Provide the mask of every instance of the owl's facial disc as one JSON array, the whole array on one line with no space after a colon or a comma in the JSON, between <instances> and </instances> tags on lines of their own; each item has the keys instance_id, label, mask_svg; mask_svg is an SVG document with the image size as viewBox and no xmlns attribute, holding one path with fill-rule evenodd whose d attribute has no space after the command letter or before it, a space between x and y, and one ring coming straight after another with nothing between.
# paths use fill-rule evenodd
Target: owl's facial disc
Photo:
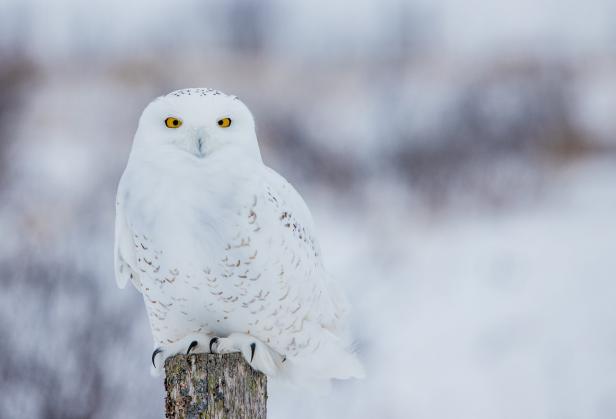
<instances>
[{"instance_id":1,"label":"owl's facial disc","mask_svg":"<svg viewBox=\"0 0 616 419\"><path fill-rule=\"evenodd\" d=\"M261 159L252 115L246 106L234 96L229 96L210 89L184 89L159 98L148 105L141 118L135 140L135 148L144 155L153 153L163 159L170 153L180 152L185 156L206 160L221 150L226 150L225 154L247 154L259 160Z\"/></svg>"},{"instance_id":2,"label":"owl's facial disc","mask_svg":"<svg viewBox=\"0 0 616 419\"><path fill-rule=\"evenodd\" d=\"M180 146L187 151L199 158L203 158L210 152L219 146L223 145L225 141L230 141L230 139L220 138L225 134L217 131L223 130L230 127L232 123L232 119L228 116L217 119L216 126L212 123L206 124L191 128L186 139L179 142ZM184 123L179 118L167 118L165 121L166 126L173 129L177 128ZM167 122L172 119L172 126Z\"/></svg>"},{"instance_id":3,"label":"owl's facial disc","mask_svg":"<svg viewBox=\"0 0 616 419\"><path fill-rule=\"evenodd\" d=\"M172 143L184 152L186 152L200 159L206 157L218 149L230 146L235 142L233 136L227 136L216 132L219 128L210 123L210 127L206 124L202 125L196 124L197 126L191 127L187 127L184 131L176 136L172 134Z\"/></svg>"}]
</instances>

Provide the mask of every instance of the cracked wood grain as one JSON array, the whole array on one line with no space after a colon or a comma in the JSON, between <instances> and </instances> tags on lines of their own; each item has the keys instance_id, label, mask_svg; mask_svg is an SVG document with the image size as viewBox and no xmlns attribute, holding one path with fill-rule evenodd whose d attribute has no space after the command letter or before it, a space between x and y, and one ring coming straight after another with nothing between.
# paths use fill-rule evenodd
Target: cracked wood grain
<instances>
[{"instance_id":1,"label":"cracked wood grain","mask_svg":"<svg viewBox=\"0 0 616 419\"><path fill-rule=\"evenodd\" d=\"M230 354L202 354L178 355L168 358L165 363L165 380L166 398L165 402L166 418L180 418L184 419L203 418L217 419L224 418L266 418L267 384L267 377L263 374L252 369L245 361L239 353Z\"/></svg>"}]
</instances>

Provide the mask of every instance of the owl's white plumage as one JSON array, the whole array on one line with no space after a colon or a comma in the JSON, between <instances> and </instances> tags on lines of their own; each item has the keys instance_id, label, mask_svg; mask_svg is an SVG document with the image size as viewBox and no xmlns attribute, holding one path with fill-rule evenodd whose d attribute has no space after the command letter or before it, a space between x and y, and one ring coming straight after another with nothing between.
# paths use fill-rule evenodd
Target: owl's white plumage
<instances>
[{"instance_id":1,"label":"owl's white plumage","mask_svg":"<svg viewBox=\"0 0 616 419\"><path fill-rule=\"evenodd\" d=\"M262 163L251 113L240 100L211 89L184 89L156 99L146 108L141 117L128 164L118 187L116 227L115 267L118 284L122 287L130 280L143 295L156 347L162 348L165 357L186 349L186 342L198 341L199 351L208 351L211 337L221 337L214 345L220 351L240 350L253 366L271 375L287 376L297 380L358 377L363 374L361 365L346 346L344 318L347 308L344 298L324 269L311 215L302 198L286 180ZM175 117L184 121L178 129L168 128L163 121L168 117ZM220 118L231 118L232 125L224 129L218 125Z\"/></svg>"}]
</instances>

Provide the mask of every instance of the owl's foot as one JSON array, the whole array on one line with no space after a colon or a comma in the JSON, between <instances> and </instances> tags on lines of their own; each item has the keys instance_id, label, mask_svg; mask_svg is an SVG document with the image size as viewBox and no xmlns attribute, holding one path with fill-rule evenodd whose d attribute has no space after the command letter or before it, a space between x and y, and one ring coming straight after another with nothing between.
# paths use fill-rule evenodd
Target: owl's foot
<instances>
[{"instance_id":1,"label":"owl's foot","mask_svg":"<svg viewBox=\"0 0 616 419\"><path fill-rule=\"evenodd\" d=\"M158 376L164 368L164 363L167 358L177 354L204 353L210 353L210 342L213 338L211 336L203 334L193 334L185 337L174 342L156 348L152 354L152 363L153 367L151 369L152 375Z\"/></svg>"},{"instance_id":2,"label":"owl's foot","mask_svg":"<svg viewBox=\"0 0 616 419\"><path fill-rule=\"evenodd\" d=\"M254 369L262 372L269 376L275 376L282 366L284 358L261 341L247 334L238 333L234 333L226 337L214 337L210 343L210 352L219 354L240 352L244 358Z\"/></svg>"}]
</instances>

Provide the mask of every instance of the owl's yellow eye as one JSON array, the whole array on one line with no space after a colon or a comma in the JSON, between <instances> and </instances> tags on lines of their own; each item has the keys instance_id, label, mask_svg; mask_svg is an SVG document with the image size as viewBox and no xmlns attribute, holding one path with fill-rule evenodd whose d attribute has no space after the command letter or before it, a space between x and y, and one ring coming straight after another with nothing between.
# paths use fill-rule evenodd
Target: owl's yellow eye
<instances>
[{"instance_id":1,"label":"owl's yellow eye","mask_svg":"<svg viewBox=\"0 0 616 419\"><path fill-rule=\"evenodd\" d=\"M233 121L229 118L227 117L219 120L218 121L218 125L223 128L226 128L230 126L232 122Z\"/></svg>"},{"instance_id":2,"label":"owl's yellow eye","mask_svg":"<svg viewBox=\"0 0 616 419\"><path fill-rule=\"evenodd\" d=\"M174 117L169 117L165 119L165 123L166 127L171 128L179 128L182 124L182 120L179 119Z\"/></svg>"}]
</instances>

